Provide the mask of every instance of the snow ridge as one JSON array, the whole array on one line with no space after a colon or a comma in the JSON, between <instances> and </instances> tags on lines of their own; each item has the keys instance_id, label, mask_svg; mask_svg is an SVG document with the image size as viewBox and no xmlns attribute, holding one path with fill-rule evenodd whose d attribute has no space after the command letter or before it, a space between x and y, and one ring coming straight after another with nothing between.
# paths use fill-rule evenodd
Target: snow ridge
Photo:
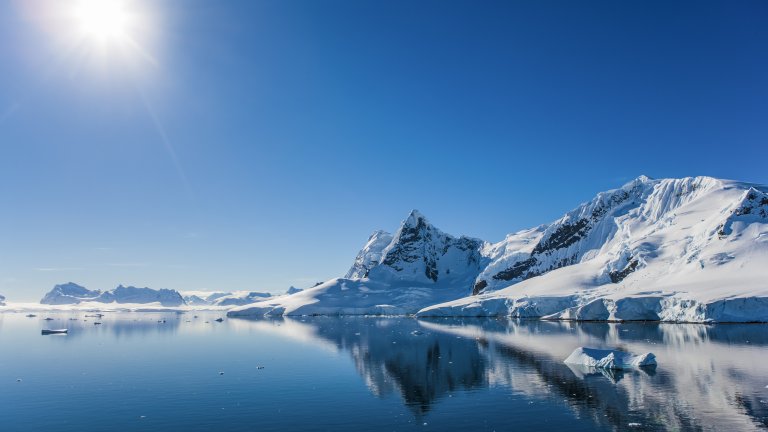
<instances>
[{"instance_id":1,"label":"snow ridge","mask_svg":"<svg viewBox=\"0 0 768 432\"><path fill-rule=\"evenodd\" d=\"M370 269L380 264L384 249L391 243L393 238L392 234L386 232L381 230L378 230L373 232L364 246L358 254L353 265L345 276L345 278L352 279L368 277L368 273Z\"/></svg>"}]
</instances>

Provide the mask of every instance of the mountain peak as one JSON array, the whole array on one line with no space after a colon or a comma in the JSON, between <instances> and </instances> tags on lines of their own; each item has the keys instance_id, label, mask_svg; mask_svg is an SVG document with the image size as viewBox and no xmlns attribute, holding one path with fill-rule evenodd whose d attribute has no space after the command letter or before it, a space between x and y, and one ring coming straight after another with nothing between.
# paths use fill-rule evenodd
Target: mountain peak
<instances>
[{"instance_id":1,"label":"mountain peak","mask_svg":"<svg viewBox=\"0 0 768 432\"><path fill-rule=\"evenodd\" d=\"M425 224L429 224L426 218L418 210L412 209L409 214L405 221L403 223L404 226L414 227L419 225L420 219Z\"/></svg>"},{"instance_id":2,"label":"mountain peak","mask_svg":"<svg viewBox=\"0 0 768 432\"><path fill-rule=\"evenodd\" d=\"M646 184L651 182L655 180L649 176L643 175L642 174L640 175L634 179L624 184L621 189L622 189L626 190L631 189L638 185L642 184Z\"/></svg>"}]
</instances>

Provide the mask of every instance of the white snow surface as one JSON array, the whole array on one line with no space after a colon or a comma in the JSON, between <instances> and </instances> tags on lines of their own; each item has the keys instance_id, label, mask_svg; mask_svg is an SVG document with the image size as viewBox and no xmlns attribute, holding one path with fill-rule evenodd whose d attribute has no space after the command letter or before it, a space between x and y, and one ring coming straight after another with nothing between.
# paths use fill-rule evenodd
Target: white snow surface
<instances>
[{"instance_id":1,"label":"white snow surface","mask_svg":"<svg viewBox=\"0 0 768 432\"><path fill-rule=\"evenodd\" d=\"M648 353L637 355L622 351L617 350L577 347L564 361L564 363L578 365L590 368L621 370L631 369L639 367L655 366L657 363L654 353Z\"/></svg>"}]
</instances>

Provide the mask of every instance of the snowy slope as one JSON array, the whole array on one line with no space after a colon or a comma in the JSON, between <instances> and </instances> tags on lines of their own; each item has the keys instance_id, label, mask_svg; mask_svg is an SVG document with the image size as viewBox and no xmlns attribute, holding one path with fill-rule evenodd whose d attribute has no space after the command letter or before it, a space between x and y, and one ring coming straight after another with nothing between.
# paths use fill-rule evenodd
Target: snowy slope
<instances>
[{"instance_id":1,"label":"snowy slope","mask_svg":"<svg viewBox=\"0 0 768 432\"><path fill-rule=\"evenodd\" d=\"M483 294L425 308L419 314L423 316L493 316L544 317L557 319L606 320L722 321L768 321L768 198L765 187L705 177L656 180L641 177L619 189L601 194L547 227L534 247L519 252L499 265L495 260L478 279L491 281L489 288L503 287L502 281L508 282L508 287L495 291L488 289Z\"/></svg>"},{"instance_id":2,"label":"snowy slope","mask_svg":"<svg viewBox=\"0 0 768 432\"><path fill-rule=\"evenodd\" d=\"M353 265L347 273L345 278L350 279L358 279L368 277L368 273L370 269L380 264L384 249L391 243L393 238L392 234L386 232L381 230L376 230L369 238L367 242L358 254Z\"/></svg>"},{"instance_id":3,"label":"snowy slope","mask_svg":"<svg viewBox=\"0 0 768 432\"><path fill-rule=\"evenodd\" d=\"M185 304L184 299L176 290L163 289L157 290L149 288L126 287L121 285L110 291L91 290L71 282L66 284L57 285L42 298L40 304L59 305L72 305L87 302L131 304L139 304L158 303L163 306L180 306Z\"/></svg>"},{"instance_id":4,"label":"snowy slope","mask_svg":"<svg viewBox=\"0 0 768 432\"><path fill-rule=\"evenodd\" d=\"M393 236L379 230L373 234L358 255L346 278L333 279L317 286L291 295L283 296L229 311L229 316L261 316L266 315L411 314L428 305L464 296L471 293L473 283L485 262L481 254L483 241L466 237L457 238L444 233L435 227L419 212L413 210Z\"/></svg>"}]
</instances>

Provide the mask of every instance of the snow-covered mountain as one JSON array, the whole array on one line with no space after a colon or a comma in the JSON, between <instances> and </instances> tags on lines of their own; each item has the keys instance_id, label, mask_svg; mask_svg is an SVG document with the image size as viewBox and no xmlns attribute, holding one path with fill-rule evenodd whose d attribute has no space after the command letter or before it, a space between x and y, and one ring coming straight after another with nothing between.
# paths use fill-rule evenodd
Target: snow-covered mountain
<instances>
[{"instance_id":1,"label":"snow-covered mountain","mask_svg":"<svg viewBox=\"0 0 768 432\"><path fill-rule=\"evenodd\" d=\"M235 293L215 299L211 304L217 306L241 306L257 302L271 297L271 293L261 292L247 292L243 293Z\"/></svg>"},{"instance_id":2,"label":"snow-covered mountain","mask_svg":"<svg viewBox=\"0 0 768 432\"><path fill-rule=\"evenodd\" d=\"M260 301L273 296L269 293L263 292L241 291L229 292L185 291L181 293L185 303L189 306L240 306Z\"/></svg>"},{"instance_id":3,"label":"snow-covered mountain","mask_svg":"<svg viewBox=\"0 0 768 432\"><path fill-rule=\"evenodd\" d=\"M465 237L455 238L438 230L414 210L392 236L383 231L375 231L356 258L346 277L332 280L314 288L231 311L232 316L275 314L392 314L417 312L424 316L523 316L567 319L705 321L768 321L768 187L706 177L654 180L642 175L620 188L602 193L551 223L508 235L503 241L492 244Z\"/></svg>"},{"instance_id":4,"label":"snow-covered mountain","mask_svg":"<svg viewBox=\"0 0 768 432\"><path fill-rule=\"evenodd\" d=\"M72 282L69 282L64 284L55 285L52 290L47 293L40 301L41 304L58 305L77 304L84 301L101 301L97 300L102 293L100 290L90 290L82 286Z\"/></svg>"},{"instance_id":5,"label":"snow-covered mountain","mask_svg":"<svg viewBox=\"0 0 768 432\"><path fill-rule=\"evenodd\" d=\"M231 316L257 315L304 314L402 314L413 313L428 305L470 294L474 281L485 263L481 253L483 241L466 237L457 238L444 233L429 223L423 215L414 210L408 216L394 235L381 231L374 232L358 255L346 278L333 279L317 286L291 295L283 296L230 311Z\"/></svg>"},{"instance_id":6,"label":"snow-covered mountain","mask_svg":"<svg viewBox=\"0 0 768 432\"><path fill-rule=\"evenodd\" d=\"M478 278L476 285L485 285L483 294L429 307L420 312L421 316L472 315L527 316L590 320L739 321L768 321L768 198L765 187L706 177L655 180L641 177L618 189L602 193L551 224L489 247L492 261ZM524 236L529 241L522 247L507 248L504 243Z\"/></svg>"},{"instance_id":7,"label":"snow-covered mountain","mask_svg":"<svg viewBox=\"0 0 768 432\"><path fill-rule=\"evenodd\" d=\"M303 291L303 289L292 286L290 286L286 292L286 294L290 295L293 294Z\"/></svg>"},{"instance_id":8,"label":"snow-covered mountain","mask_svg":"<svg viewBox=\"0 0 768 432\"><path fill-rule=\"evenodd\" d=\"M128 304L138 304L159 303L163 306L180 306L185 304L184 299L176 290L163 289L157 290L149 288L139 288L131 286L126 287L121 285L112 290L105 291L95 290L90 290L77 284L70 282L65 284L57 285L49 292L43 298L39 303L43 304L58 305L77 304L83 302L92 302Z\"/></svg>"}]
</instances>

